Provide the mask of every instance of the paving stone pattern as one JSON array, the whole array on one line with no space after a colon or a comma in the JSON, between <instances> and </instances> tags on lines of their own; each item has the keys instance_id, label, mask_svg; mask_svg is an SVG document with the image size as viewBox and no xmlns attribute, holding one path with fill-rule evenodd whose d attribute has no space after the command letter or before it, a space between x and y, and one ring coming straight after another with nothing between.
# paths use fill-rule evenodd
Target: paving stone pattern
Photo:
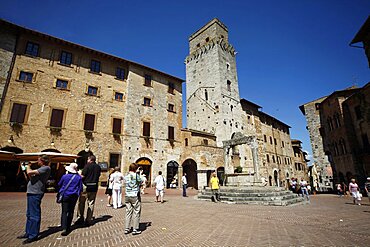
<instances>
[{"instance_id":1,"label":"paving stone pattern","mask_svg":"<svg viewBox=\"0 0 370 247\"><path fill-rule=\"evenodd\" d=\"M41 229L43 238L28 246L98 246L102 247L111 246L295 246L369 246L370 240L369 230L370 210L370 204L368 198L364 198L362 206L353 205L350 198L339 198L334 195L319 195L311 197L311 203L284 207L218 203L196 200L196 191L189 191L189 197L181 197L181 190L166 190L165 203L154 203L154 189L148 189L148 194L143 196L143 208L141 220L141 227L143 231L141 235L124 235L124 220L125 208L115 210L106 206L106 198L102 190L99 191L95 214L95 224L89 227L79 228L74 229L71 234L65 237L61 236L61 232L57 227L60 221L60 205L55 203L55 194L51 193L45 194L42 204L42 224ZM22 241L15 238L23 232L25 223L26 197L25 193L0 193L0 246L22 246Z\"/></svg>"}]
</instances>

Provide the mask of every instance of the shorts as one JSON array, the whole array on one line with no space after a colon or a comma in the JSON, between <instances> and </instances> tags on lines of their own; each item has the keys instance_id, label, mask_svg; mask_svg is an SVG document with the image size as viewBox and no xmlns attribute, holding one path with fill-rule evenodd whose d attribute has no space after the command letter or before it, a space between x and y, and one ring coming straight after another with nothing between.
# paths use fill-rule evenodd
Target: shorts
<instances>
[{"instance_id":1,"label":"shorts","mask_svg":"<svg viewBox=\"0 0 370 247\"><path fill-rule=\"evenodd\" d=\"M160 190L156 189L155 194L156 192L156 196L162 196L162 198L164 194L164 190Z\"/></svg>"},{"instance_id":2,"label":"shorts","mask_svg":"<svg viewBox=\"0 0 370 247\"><path fill-rule=\"evenodd\" d=\"M108 195L112 196L112 189L106 188L105 194Z\"/></svg>"}]
</instances>

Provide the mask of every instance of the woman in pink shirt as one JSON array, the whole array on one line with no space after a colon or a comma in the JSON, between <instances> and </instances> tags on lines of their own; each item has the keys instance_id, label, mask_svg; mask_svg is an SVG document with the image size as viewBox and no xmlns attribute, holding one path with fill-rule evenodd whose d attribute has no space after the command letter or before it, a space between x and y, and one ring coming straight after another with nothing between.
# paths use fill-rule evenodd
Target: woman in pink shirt
<instances>
[{"instance_id":1,"label":"woman in pink shirt","mask_svg":"<svg viewBox=\"0 0 370 247\"><path fill-rule=\"evenodd\" d=\"M356 182L355 179L351 179L351 182L349 184L349 190L353 198L353 203L355 204L362 205L360 204L361 198L361 196L359 191L359 187Z\"/></svg>"}]
</instances>

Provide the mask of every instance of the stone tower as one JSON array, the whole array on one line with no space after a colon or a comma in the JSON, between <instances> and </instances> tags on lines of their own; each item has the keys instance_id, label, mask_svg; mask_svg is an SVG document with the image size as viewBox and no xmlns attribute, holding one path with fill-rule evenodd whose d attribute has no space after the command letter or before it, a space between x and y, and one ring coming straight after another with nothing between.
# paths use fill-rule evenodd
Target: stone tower
<instances>
[{"instance_id":1,"label":"stone tower","mask_svg":"<svg viewBox=\"0 0 370 247\"><path fill-rule=\"evenodd\" d=\"M235 50L228 41L228 29L222 22L215 18L189 37L189 54L186 59L186 84L187 106L187 128L202 131L214 134L217 138L217 142L218 146L222 146L222 141L231 139L232 134L238 132L243 132L243 115L240 100L236 67Z\"/></svg>"}]
</instances>

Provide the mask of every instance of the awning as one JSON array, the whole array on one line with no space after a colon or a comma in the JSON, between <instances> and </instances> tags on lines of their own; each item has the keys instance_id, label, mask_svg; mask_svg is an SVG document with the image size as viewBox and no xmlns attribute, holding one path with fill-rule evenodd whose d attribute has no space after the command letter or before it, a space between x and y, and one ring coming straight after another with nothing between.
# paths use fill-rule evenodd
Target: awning
<instances>
[{"instance_id":1,"label":"awning","mask_svg":"<svg viewBox=\"0 0 370 247\"><path fill-rule=\"evenodd\" d=\"M24 161L37 161L40 156L45 155L49 156L51 162L71 162L76 161L74 160L80 157L80 156L72 154L68 154L52 152L39 152L37 153L26 153L16 154L15 156L15 160Z\"/></svg>"},{"instance_id":2,"label":"awning","mask_svg":"<svg viewBox=\"0 0 370 247\"><path fill-rule=\"evenodd\" d=\"M1 151L0 149L0 160L15 160L15 153L6 151Z\"/></svg>"}]
</instances>

